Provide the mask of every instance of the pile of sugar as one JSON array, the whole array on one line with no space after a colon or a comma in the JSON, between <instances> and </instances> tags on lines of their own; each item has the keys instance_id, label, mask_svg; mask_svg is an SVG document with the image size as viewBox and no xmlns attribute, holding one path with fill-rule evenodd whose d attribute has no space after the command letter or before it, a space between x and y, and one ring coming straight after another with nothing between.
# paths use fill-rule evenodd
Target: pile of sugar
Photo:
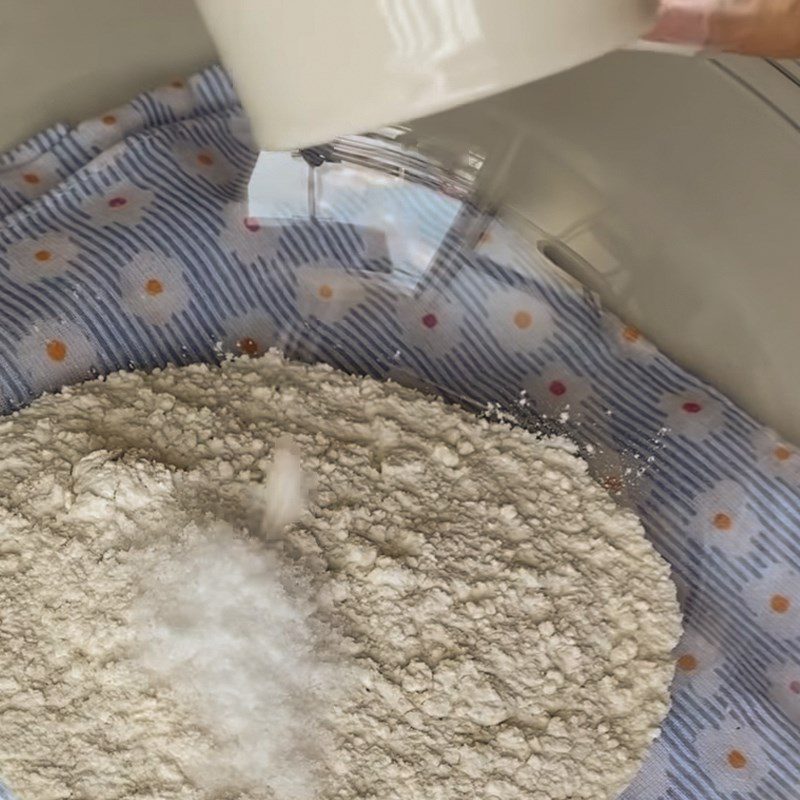
<instances>
[{"instance_id":1,"label":"pile of sugar","mask_svg":"<svg viewBox=\"0 0 800 800\"><path fill-rule=\"evenodd\" d=\"M351 377L325 367L288 363L272 352L261 359L170 369L152 374L122 373L41 399L0 426L0 773L22 800L260 798L527 798L612 798L631 779L665 714L680 617L668 568L645 539L639 523L590 478L569 444L478 418L399 386Z\"/></svg>"}]
</instances>

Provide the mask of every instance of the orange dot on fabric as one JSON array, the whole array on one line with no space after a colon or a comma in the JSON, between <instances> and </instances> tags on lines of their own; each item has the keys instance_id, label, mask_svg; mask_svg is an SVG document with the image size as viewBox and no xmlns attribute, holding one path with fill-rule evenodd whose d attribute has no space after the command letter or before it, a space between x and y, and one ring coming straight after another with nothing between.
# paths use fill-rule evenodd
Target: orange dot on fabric
<instances>
[{"instance_id":1,"label":"orange dot on fabric","mask_svg":"<svg viewBox=\"0 0 800 800\"><path fill-rule=\"evenodd\" d=\"M46 345L46 351L49 358L54 361L61 362L67 357L67 346L63 341L56 339L49 341Z\"/></svg>"},{"instance_id":2,"label":"orange dot on fabric","mask_svg":"<svg viewBox=\"0 0 800 800\"><path fill-rule=\"evenodd\" d=\"M522 330L530 328L533 322L533 316L528 312L523 310L517 312L514 316L514 323L516 327Z\"/></svg>"},{"instance_id":3,"label":"orange dot on fabric","mask_svg":"<svg viewBox=\"0 0 800 800\"><path fill-rule=\"evenodd\" d=\"M791 458L792 454L788 448L784 446L779 446L775 448L774 453L775 458L779 461L787 461Z\"/></svg>"},{"instance_id":4,"label":"orange dot on fabric","mask_svg":"<svg viewBox=\"0 0 800 800\"><path fill-rule=\"evenodd\" d=\"M154 296L160 295L164 290L163 283L159 280L155 278L149 278L145 284L145 290L149 295Z\"/></svg>"},{"instance_id":5,"label":"orange dot on fabric","mask_svg":"<svg viewBox=\"0 0 800 800\"><path fill-rule=\"evenodd\" d=\"M41 181L38 175L34 173L24 173L22 177L25 182L31 184L37 184Z\"/></svg>"},{"instance_id":6,"label":"orange dot on fabric","mask_svg":"<svg viewBox=\"0 0 800 800\"><path fill-rule=\"evenodd\" d=\"M43 249L38 251L34 254L34 258L38 261L45 262L51 259L52 254L49 250Z\"/></svg>"},{"instance_id":7,"label":"orange dot on fabric","mask_svg":"<svg viewBox=\"0 0 800 800\"><path fill-rule=\"evenodd\" d=\"M630 343L636 343L641 339L641 335L640 331L636 327L628 326L624 328L622 335L625 340Z\"/></svg>"},{"instance_id":8,"label":"orange dot on fabric","mask_svg":"<svg viewBox=\"0 0 800 800\"><path fill-rule=\"evenodd\" d=\"M732 528L733 522L730 516L724 513L717 513L713 519L713 524L715 528L721 531L727 531Z\"/></svg>"},{"instance_id":9,"label":"orange dot on fabric","mask_svg":"<svg viewBox=\"0 0 800 800\"><path fill-rule=\"evenodd\" d=\"M250 356L254 356L258 354L260 350L257 341L250 337L243 337L237 341L237 348L244 354Z\"/></svg>"},{"instance_id":10,"label":"orange dot on fabric","mask_svg":"<svg viewBox=\"0 0 800 800\"><path fill-rule=\"evenodd\" d=\"M740 770L746 767L748 762L746 757L740 750L732 750L728 753L727 760L729 765L734 769Z\"/></svg>"},{"instance_id":11,"label":"orange dot on fabric","mask_svg":"<svg viewBox=\"0 0 800 800\"><path fill-rule=\"evenodd\" d=\"M684 654L675 662L679 670L686 672L693 672L698 666L698 660L693 654Z\"/></svg>"},{"instance_id":12,"label":"orange dot on fabric","mask_svg":"<svg viewBox=\"0 0 800 800\"><path fill-rule=\"evenodd\" d=\"M102 123L106 125L114 125L117 121L117 117L112 114L106 114L101 117Z\"/></svg>"},{"instance_id":13,"label":"orange dot on fabric","mask_svg":"<svg viewBox=\"0 0 800 800\"><path fill-rule=\"evenodd\" d=\"M322 284L318 289L318 296L322 299L326 300L330 299L333 295L333 291L332 287L326 284Z\"/></svg>"},{"instance_id":14,"label":"orange dot on fabric","mask_svg":"<svg viewBox=\"0 0 800 800\"><path fill-rule=\"evenodd\" d=\"M200 153L197 157L198 163L204 166L209 166L213 165L214 161L213 157L207 153Z\"/></svg>"},{"instance_id":15,"label":"orange dot on fabric","mask_svg":"<svg viewBox=\"0 0 800 800\"><path fill-rule=\"evenodd\" d=\"M785 614L790 610L791 602L789 598L783 595L777 594L770 599L770 607L772 611L778 614Z\"/></svg>"}]
</instances>

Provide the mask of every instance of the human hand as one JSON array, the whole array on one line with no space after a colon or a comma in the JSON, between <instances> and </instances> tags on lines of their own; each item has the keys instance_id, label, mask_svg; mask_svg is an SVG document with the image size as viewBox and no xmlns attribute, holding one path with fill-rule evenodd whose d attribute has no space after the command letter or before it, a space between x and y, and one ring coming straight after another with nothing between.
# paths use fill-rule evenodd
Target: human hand
<instances>
[{"instance_id":1,"label":"human hand","mask_svg":"<svg viewBox=\"0 0 800 800\"><path fill-rule=\"evenodd\" d=\"M704 49L774 58L800 58L800 0L661 0L658 23L655 28L646 38L653 41L695 46Z\"/></svg>"}]
</instances>

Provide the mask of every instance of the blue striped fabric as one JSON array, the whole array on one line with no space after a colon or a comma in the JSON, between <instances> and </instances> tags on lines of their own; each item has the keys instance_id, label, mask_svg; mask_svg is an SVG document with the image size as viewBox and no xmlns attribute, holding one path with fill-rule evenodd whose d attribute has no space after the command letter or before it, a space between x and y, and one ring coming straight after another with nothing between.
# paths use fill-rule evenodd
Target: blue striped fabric
<instances>
[{"instance_id":1,"label":"blue striped fabric","mask_svg":"<svg viewBox=\"0 0 800 800\"><path fill-rule=\"evenodd\" d=\"M72 129L57 125L0 158L0 406L7 413L47 390L113 370L216 360L224 350L254 354L275 343L300 358L321 359L344 369L436 389L451 398L482 407L491 403L525 423L567 433L577 441L598 479L642 516L649 535L674 568L686 619L686 633L676 653L674 704L660 739L624 800L794 800L800 796L800 453L658 352L637 332L601 310L496 221L474 250L451 253L447 274L419 282L374 248L374 232L343 221L247 219L245 186L255 158L246 122L224 71L213 68L186 81L176 81ZM409 197L394 195L385 202L397 211ZM345 190L342 208L361 207ZM387 184L386 193L403 193L403 185Z\"/></svg>"}]
</instances>

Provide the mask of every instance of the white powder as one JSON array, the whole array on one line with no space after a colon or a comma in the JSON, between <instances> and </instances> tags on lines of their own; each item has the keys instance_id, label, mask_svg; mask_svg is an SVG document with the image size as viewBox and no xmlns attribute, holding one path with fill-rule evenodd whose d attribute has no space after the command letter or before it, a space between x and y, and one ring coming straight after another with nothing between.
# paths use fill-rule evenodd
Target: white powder
<instances>
[{"instance_id":1,"label":"white powder","mask_svg":"<svg viewBox=\"0 0 800 800\"><path fill-rule=\"evenodd\" d=\"M397 386L356 379L320 366L290 365L272 353L261 359L167 370L152 375L120 374L41 399L0 426L0 772L23 800L282 798L527 798L613 798L632 776L666 711L679 614L667 567L644 538L638 521L592 482L569 444L477 418Z\"/></svg>"}]
</instances>

